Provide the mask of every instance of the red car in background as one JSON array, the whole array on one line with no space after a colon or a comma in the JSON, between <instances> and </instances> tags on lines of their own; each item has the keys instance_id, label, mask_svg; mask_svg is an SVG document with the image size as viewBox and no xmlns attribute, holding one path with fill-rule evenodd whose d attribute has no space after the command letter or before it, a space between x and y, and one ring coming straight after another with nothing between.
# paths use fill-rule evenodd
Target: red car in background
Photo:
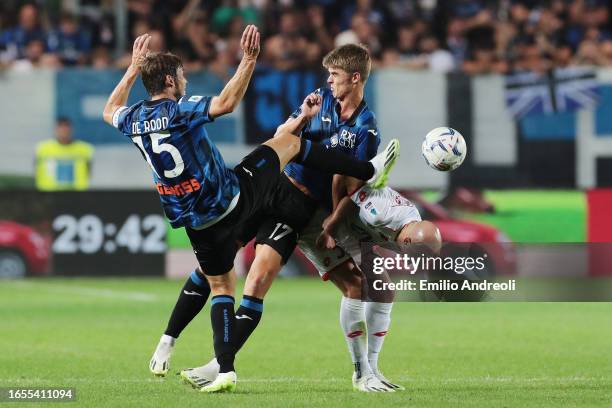
<instances>
[{"instance_id":1,"label":"red car in background","mask_svg":"<svg viewBox=\"0 0 612 408\"><path fill-rule=\"evenodd\" d=\"M470 256L482 256L486 254L488 261L486 274L490 276L497 275L511 275L516 273L516 249L510 239L501 231L490 225L454 217L449 211L439 204L426 201L419 193L412 191L400 191L401 194L413 202L419 210L422 219L432 221L439 229L444 242L453 243L470 243Z\"/></svg>"},{"instance_id":2,"label":"red car in background","mask_svg":"<svg viewBox=\"0 0 612 408\"><path fill-rule=\"evenodd\" d=\"M10 221L0 221L0 278L19 278L28 275L43 275L49 273L49 268L51 256L51 245L50 240L46 238L31 227Z\"/></svg>"},{"instance_id":3,"label":"red car in background","mask_svg":"<svg viewBox=\"0 0 612 408\"><path fill-rule=\"evenodd\" d=\"M441 205L427 201L419 193L412 191L400 191L400 193L413 202L419 210L422 219L434 222L440 230L444 242L470 244L470 256L483 256L487 257L485 276L501 275L513 275L516 271L516 254L515 247L507 236L493 226L454 217ZM318 277L318 272L298 248L289 262L288 267L281 273L293 275L306 272ZM243 268L242 272L246 275L255 255L254 245L249 242L242 253Z\"/></svg>"}]
</instances>

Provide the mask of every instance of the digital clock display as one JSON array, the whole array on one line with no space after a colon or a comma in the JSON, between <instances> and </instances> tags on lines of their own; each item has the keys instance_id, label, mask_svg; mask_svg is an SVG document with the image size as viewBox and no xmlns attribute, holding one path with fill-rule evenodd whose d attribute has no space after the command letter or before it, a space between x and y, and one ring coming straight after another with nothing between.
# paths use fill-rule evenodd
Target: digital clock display
<instances>
[{"instance_id":1,"label":"digital clock display","mask_svg":"<svg viewBox=\"0 0 612 408\"><path fill-rule=\"evenodd\" d=\"M163 275L165 271L165 258L167 250L166 240L168 225L165 221L157 193L153 191L91 191L89 192L65 192L49 195L53 209L50 220L53 237L52 245L54 274L74 276L83 275L93 275L98 276Z\"/></svg>"},{"instance_id":2,"label":"digital clock display","mask_svg":"<svg viewBox=\"0 0 612 408\"><path fill-rule=\"evenodd\" d=\"M70 214L61 214L53 220L53 230L57 235L53 245L53 253L58 254L73 254L77 253L90 254L95 254L99 252L112 253L123 250L133 254L138 253L164 253L166 249L165 237L166 233L166 223L161 215L153 214L142 216L134 214L128 215L123 223L118 226L111 222L105 222L100 216L93 214L87 214L78 217Z\"/></svg>"}]
</instances>

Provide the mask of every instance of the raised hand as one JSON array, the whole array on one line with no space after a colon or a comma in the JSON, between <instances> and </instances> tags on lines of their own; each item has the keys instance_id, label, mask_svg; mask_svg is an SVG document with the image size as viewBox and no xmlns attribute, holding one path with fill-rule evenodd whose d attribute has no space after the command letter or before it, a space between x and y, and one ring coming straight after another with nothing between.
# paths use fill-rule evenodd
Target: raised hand
<instances>
[{"instance_id":1,"label":"raised hand","mask_svg":"<svg viewBox=\"0 0 612 408\"><path fill-rule=\"evenodd\" d=\"M301 111L306 117L310 119L314 117L320 110L322 102L322 98L321 95L314 93L310 93L304 100L301 106Z\"/></svg>"},{"instance_id":2,"label":"raised hand","mask_svg":"<svg viewBox=\"0 0 612 408\"><path fill-rule=\"evenodd\" d=\"M245 58L252 59L256 59L260 51L260 33L255 25L248 25L245 29L242 35L241 42L241 47L243 51Z\"/></svg>"},{"instance_id":3,"label":"raised hand","mask_svg":"<svg viewBox=\"0 0 612 408\"><path fill-rule=\"evenodd\" d=\"M141 63L147 55L149 43L151 39L151 35L146 33L136 38L133 45L132 60L131 65L136 68L140 68Z\"/></svg>"}]
</instances>

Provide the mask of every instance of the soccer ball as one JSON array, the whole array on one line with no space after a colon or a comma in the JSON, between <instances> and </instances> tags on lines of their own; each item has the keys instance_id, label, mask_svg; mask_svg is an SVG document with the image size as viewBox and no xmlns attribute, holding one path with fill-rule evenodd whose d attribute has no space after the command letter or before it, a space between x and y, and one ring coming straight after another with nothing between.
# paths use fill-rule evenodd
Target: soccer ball
<instances>
[{"instance_id":1,"label":"soccer ball","mask_svg":"<svg viewBox=\"0 0 612 408\"><path fill-rule=\"evenodd\" d=\"M439 127L432 130L426 135L422 145L422 154L427 164L434 169L441 171L452 171L459 167L463 162L467 154L467 149L465 141L463 137L458 131L448 127Z\"/></svg>"}]
</instances>

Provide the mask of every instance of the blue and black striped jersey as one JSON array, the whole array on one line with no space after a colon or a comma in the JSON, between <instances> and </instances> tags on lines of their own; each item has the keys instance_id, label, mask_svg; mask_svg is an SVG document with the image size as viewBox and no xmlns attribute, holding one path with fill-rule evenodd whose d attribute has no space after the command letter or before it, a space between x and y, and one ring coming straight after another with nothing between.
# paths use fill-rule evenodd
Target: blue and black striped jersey
<instances>
[{"instance_id":1,"label":"blue and black striped jersey","mask_svg":"<svg viewBox=\"0 0 612 408\"><path fill-rule=\"evenodd\" d=\"M331 90L326 88L319 88L316 92L322 96L322 105L320 111L302 130L301 136L317 143L321 143L332 149L338 149L360 160L368 161L376 155L380 140L379 134L374 113L368 109L367 104L363 100L349 120L341 121L339 111L339 103L333 95ZM320 203L330 209L331 205L331 184L333 175L295 163L290 163L285 168L285 173L306 187ZM296 117L300 114L301 110L299 107L291 116Z\"/></svg>"},{"instance_id":2,"label":"blue and black striped jersey","mask_svg":"<svg viewBox=\"0 0 612 408\"><path fill-rule=\"evenodd\" d=\"M172 226L176 228L184 226L195 228L209 225L230 211L236 205L239 194L238 180L234 172L227 168L219 151L207 134L204 125L214 120L208 113L212 97L194 95L182 97L178 102L170 99L163 99L152 101L141 101L130 107L118 108L113 117L113 125L132 140L152 169L153 179L160 196L164 211Z\"/></svg>"}]
</instances>

